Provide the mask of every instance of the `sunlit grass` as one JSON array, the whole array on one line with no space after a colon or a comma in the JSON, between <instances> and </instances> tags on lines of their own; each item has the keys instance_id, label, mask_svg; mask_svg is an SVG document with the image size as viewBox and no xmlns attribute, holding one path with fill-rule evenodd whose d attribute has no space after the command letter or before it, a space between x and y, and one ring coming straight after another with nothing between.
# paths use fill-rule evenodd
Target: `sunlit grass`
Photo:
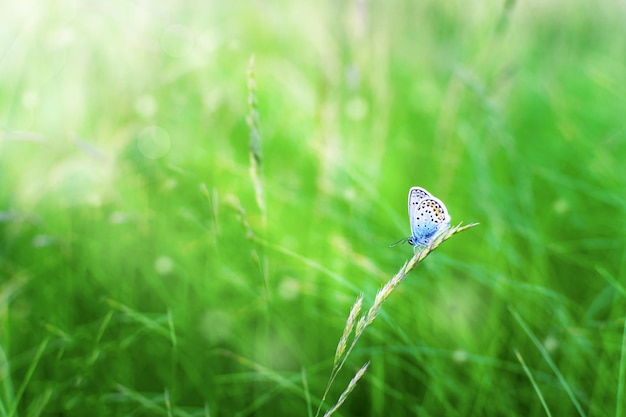
<instances>
[{"instance_id":1,"label":"sunlit grass","mask_svg":"<svg viewBox=\"0 0 626 417\"><path fill-rule=\"evenodd\" d=\"M408 234L405 193L413 185L425 186L444 201L454 222L477 221L481 225L450 240L395 289L351 351L321 410L331 408L365 362L370 364L334 415L533 416L556 415L625 416L624 280L626 157L624 129L626 40L621 34L625 11L617 1L483 4L393 2L237 4L212 2L163 5L115 2L94 6L75 2L29 2L7 6L0 17L0 364L0 416L97 415L247 416L314 415L320 404L350 307L362 293L362 315L377 303L376 293L412 254L409 247L387 248L399 236Z\"/></svg>"}]
</instances>

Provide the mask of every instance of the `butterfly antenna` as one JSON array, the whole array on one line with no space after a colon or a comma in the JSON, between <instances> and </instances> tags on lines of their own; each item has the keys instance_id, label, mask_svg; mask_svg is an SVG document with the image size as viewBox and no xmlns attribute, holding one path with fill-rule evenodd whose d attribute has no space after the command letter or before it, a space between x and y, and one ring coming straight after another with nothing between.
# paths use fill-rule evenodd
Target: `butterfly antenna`
<instances>
[{"instance_id":1,"label":"butterfly antenna","mask_svg":"<svg viewBox=\"0 0 626 417\"><path fill-rule=\"evenodd\" d=\"M405 243L409 238L407 237L405 238L403 238L396 242L390 245L389 246L389 247L393 247L399 245L397 244Z\"/></svg>"}]
</instances>

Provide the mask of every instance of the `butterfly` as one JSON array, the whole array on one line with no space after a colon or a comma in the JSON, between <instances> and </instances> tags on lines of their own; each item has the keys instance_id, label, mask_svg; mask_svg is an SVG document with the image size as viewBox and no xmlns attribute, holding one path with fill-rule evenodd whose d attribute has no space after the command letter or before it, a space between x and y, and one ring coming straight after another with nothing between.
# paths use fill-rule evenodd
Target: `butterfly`
<instances>
[{"instance_id":1,"label":"butterfly","mask_svg":"<svg viewBox=\"0 0 626 417\"><path fill-rule=\"evenodd\" d=\"M420 187L413 187L409 190L408 199L408 210L411 232L411 236L404 238L389 246L392 247L405 242L416 247L428 246L433 240L450 227L450 217L444 203L424 189Z\"/></svg>"}]
</instances>

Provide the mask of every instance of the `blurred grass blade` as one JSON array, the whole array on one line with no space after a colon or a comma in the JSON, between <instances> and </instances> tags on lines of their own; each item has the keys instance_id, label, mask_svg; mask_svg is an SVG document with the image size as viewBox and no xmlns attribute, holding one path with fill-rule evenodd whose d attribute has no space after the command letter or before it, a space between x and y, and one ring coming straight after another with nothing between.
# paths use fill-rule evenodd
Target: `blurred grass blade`
<instances>
[{"instance_id":1,"label":"blurred grass blade","mask_svg":"<svg viewBox=\"0 0 626 417\"><path fill-rule=\"evenodd\" d=\"M249 113L247 119L249 130L249 139L250 173L251 178L255 192L256 201L263 217L263 226L265 229L266 223L266 207L264 198L263 183L263 160L260 129L259 115L257 103L255 75L255 59L254 55L250 58L247 76Z\"/></svg>"},{"instance_id":2,"label":"blurred grass blade","mask_svg":"<svg viewBox=\"0 0 626 417\"><path fill-rule=\"evenodd\" d=\"M172 338L171 328L164 326L159 322L115 300L111 299L105 299L105 302L112 308L124 314L129 318L135 321L135 322L143 324L146 328L151 330L155 333L160 335L169 340L175 345L177 343Z\"/></svg>"},{"instance_id":3,"label":"blurred grass blade","mask_svg":"<svg viewBox=\"0 0 626 417\"><path fill-rule=\"evenodd\" d=\"M220 353L225 357L231 358L240 364L252 370L266 379L274 382L283 390L287 390L296 394L300 397L306 400L306 396L310 396L310 392L306 392L294 382L293 378L287 378L280 373L274 370L228 350L220 350ZM316 402L320 400L315 397Z\"/></svg>"},{"instance_id":4,"label":"blurred grass blade","mask_svg":"<svg viewBox=\"0 0 626 417\"><path fill-rule=\"evenodd\" d=\"M626 297L626 287L612 276L605 268L598 266L595 268L598 273L618 291L622 296L622 297Z\"/></svg>"},{"instance_id":5,"label":"blurred grass blade","mask_svg":"<svg viewBox=\"0 0 626 417\"><path fill-rule=\"evenodd\" d=\"M552 416L547 404L539 387L536 383L529 368L528 368L523 359L523 358L517 349L514 349L515 354L522 367L524 371L528 377L534 389L537 394L542 405L548 416L550 417Z\"/></svg>"},{"instance_id":6,"label":"blurred grass blade","mask_svg":"<svg viewBox=\"0 0 626 417\"><path fill-rule=\"evenodd\" d=\"M616 417L625 417L626 397L626 328L626 319L624 319L624 325L622 335L622 340L621 349L619 370L618 377L617 398Z\"/></svg>"},{"instance_id":7,"label":"blurred grass blade","mask_svg":"<svg viewBox=\"0 0 626 417\"><path fill-rule=\"evenodd\" d=\"M303 367L302 366L301 375L302 383L304 392L305 400L306 400L307 412L308 417L313 417L313 409L311 397L311 394L308 383L308 379L306 371L307 370Z\"/></svg>"},{"instance_id":8,"label":"blurred grass blade","mask_svg":"<svg viewBox=\"0 0 626 417\"><path fill-rule=\"evenodd\" d=\"M17 409L20 402L26 390L26 388L30 382L37 367L49 342L49 338L46 338L40 345L32 360L32 361L17 392L15 396L12 400L12 403L7 417L12 417L17 415Z\"/></svg>"},{"instance_id":9,"label":"blurred grass blade","mask_svg":"<svg viewBox=\"0 0 626 417\"><path fill-rule=\"evenodd\" d=\"M567 382L548 353L545 348L533 333L525 322L517 312L513 308L509 307L509 311L539 351L544 359L553 371L580 415L581 417L587 417L575 395Z\"/></svg>"}]
</instances>

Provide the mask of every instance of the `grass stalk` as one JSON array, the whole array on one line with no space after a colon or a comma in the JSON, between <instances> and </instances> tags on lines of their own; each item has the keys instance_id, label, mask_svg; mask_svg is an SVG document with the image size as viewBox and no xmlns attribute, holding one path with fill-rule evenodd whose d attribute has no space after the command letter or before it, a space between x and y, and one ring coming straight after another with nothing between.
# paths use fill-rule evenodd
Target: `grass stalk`
<instances>
[{"instance_id":1,"label":"grass stalk","mask_svg":"<svg viewBox=\"0 0 626 417\"><path fill-rule=\"evenodd\" d=\"M12 401L8 414L8 417L12 417L17 415L17 410L20 403L28 385L32 378L34 373L42 358L47 346L49 342L49 338L46 338L40 345L34 356L32 361L16 394Z\"/></svg>"},{"instance_id":2,"label":"grass stalk","mask_svg":"<svg viewBox=\"0 0 626 417\"><path fill-rule=\"evenodd\" d=\"M328 382L316 414L318 416L332 386L335 380L364 331L376 318L383 304L391 294L416 266L420 264L425 258L445 241L454 235L477 225L479 223L474 223L463 226L458 225L449 229L438 237L429 245L416 252L412 258L402 266L398 272L378 291L371 307L361 315L363 296L359 296L351 309L336 350L333 366ZM327 417L334 413L344 402L368 368L369 361L359 369L337 401L323 416ZM348 346L348 341L352 335L352 341Z\"/></svg>"},{"instance_id":3,"label":"grass stalk","mask_svg":"<svg viewBox=\"0 0 626 417\"><path fill-rule=\"evenodd\" d=\"M626 381L626 321L625 319L622 335L622 339L618 379L617 396L616 417L624 417L626 414L625 410L626 406L626 387L625 389Z\"/></svg>"},{"instance_id":4,"label":"grass stalk","mask_svg":"<svg viewBox=\"0 0 626 417\"><path fill-rule=\"evenodd\" d=\"M541 391L534 379L522 356L516 348L515 350L515 354L522 367L524 371L528 377L548 417L553 417L549 409Z\"/></svg>"},{"instance_id":5,"label":"grass stalk","mask_svg":"<svg viewBox=\"0 0 626 417\"><path fill-rule=\"evenodd\" d=\"M252 183L254 188L256 201L262 216L262 225L264 231L267 225L267 220L266 205L264 196L263 179L263 158L261 142L260 125L257 96L256 93L255 68L255 55L250 58L247 75L248 97L249 113L247 118L247 122L249 129L249 154L250 166L249 170Z\"/></svg>"},{"instance_id":6,"label":"grass stalk","mask_svg":"<svg viewBox=\"0 0 626 417\"><path fill-rule=\"evenodd\" d=\"M531 330L530 328L516 311L511 308L509 310L515 319L529 337L544 359L553 371L581 417L586 417L586 414L565 378L559 370L554 362L545 348Z\"/></svg>"},{"instance_id":7,"label":"grass stalk","mask_svg":"<svg viewBox=\"0 0 626 417\"><path fill-rule=\"evenodd\" d=\"M264 192L263 156L262 152L260 128L260 123L256 91L255 70L255 56L252 55L249 62L247 74L248 99L249 111L247 118L247 122L249 129L249 156L250 164L249 171L255 195L255 199L261 215L261 231L265 235L267 231L267 209ZM253 255L259 265L264 280L265 288L268 298L270 294L269 287L269 266L266 257L258 253L254 248Z\"/></svg>"}]
</instances>

